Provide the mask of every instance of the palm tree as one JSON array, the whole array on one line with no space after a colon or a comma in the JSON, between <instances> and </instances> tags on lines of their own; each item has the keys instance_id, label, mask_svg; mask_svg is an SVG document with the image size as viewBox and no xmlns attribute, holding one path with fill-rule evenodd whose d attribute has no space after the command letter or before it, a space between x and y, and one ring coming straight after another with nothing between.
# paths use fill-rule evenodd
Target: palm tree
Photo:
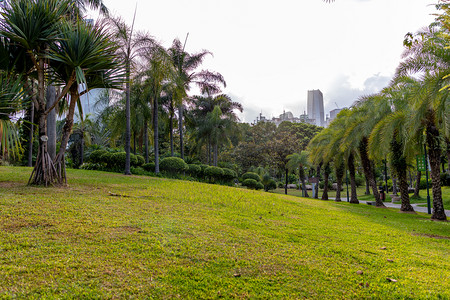
<instances>
[{"instance_id":1,"label":"palm tree","mask_svg":"<svg viewBox=\"0 0 450 300\"><path fill-rule=\"evenodd\" d=\"M126 158L124 174L129 175L131 174L130 169L130 155L131 133L130 104L130 95L131 73L135 71L137 62L136 60L137 56L142 55L150 49L154 44L154 40L146 34L139 34L135 35L134 30L134 23L135 19L133 18L132 26L130 27L122 20L119 18L109 18L108 21L113 32L113 37L119 46L117 50L117 53L124 63L126 76L125 83L126 102L125 106L126 116L125 146Z\"/></svg>"},{"instance_id":2,"label":"palm tree","mask_svg":"<svg viewBox=\"0 0 450 300\"><path fill-rule=\"evenodd\" d=\"M223 77L220 73L204 70L198 72L194 72L201 64L206 57L212 53L205 50L194 54L190 54L184 51L184 47L178 39L174 39L172 46L168 50L169 55L176 72L173 80L176 84L176 88L173 95L178 106L178 110L180 143L180 150L181 158L184 159L183 132L183 102L186 101L187 95L191 87L191 83L197 85L200 89L202 94L210 95L219 93L221 92L219 85L227 86Z\"/></svg>"},{"instance_id":3,"label":"palm tree","mask_svg":"<svg viewBox=\"0 0 450 300\"><path fill-rule=\"evenodd\" d=\"M446 87L446 82L450 69L450 52L447 46L447 41L439 32L440 28L430 27L414 35L409 35L405 42L406 48L404 54L404 60L397 69L396 78L408 77L406 76L419 73L422 76L414 87L410 99L412 106L412 114L409 119L410 121L409 130L414 138L409 140L427 144L431 171L433 199L433 212L431 218L438 220L446 220L445 212L442 199L442 194L440 180L440 167L441 153L440 140L444 137L449 137L450 122L448 121L449 91Z\"/></svg>"},{"instance_id":4,"label":"palm tree","mask_svg":"<svg viewBox=\"0 0 450 300\"><path fill-rule=\"evenodd\" d=\"M346 148L357 148L360 156L365 176L368 181L373 193L377 207L385 207L379 195L373 168L374 162L369 158L368 151L368 145L370 133L377 122L382 116L382 114L375 114L371 113L373 104L371 103L374 101L372 96L368 96L364 97L361 97L353 106L348 117L343 142L341 147Z\"/></svg>"},{"instance_id":5,"label":"palm tree","mask_svg":"<svg viewBox=\"0 0 450 300\"><path fill-rule=\"evenodd\" d=\"M309 196L306 189L305 174L305 169L308 165L309 167L308 161L308 157L309 153L306 151L302 151L299 153L295 153L288 155L287 159L288 159L287 167L291 172L297 170L298 170L298 174L301 182L303 194L304 197L309 197Z\"/></svg>"}]
</instances>

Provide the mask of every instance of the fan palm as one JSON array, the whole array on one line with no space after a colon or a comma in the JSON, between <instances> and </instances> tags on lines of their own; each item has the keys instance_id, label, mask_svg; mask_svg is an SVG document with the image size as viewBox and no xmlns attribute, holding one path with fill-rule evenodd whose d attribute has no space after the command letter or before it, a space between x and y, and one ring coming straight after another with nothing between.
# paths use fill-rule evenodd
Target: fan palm
<instances>
[{"instance_id":1,"label":"fan palm","mask_svg":"<svg viewBox=\"0 0 450 300\"><path fill-rule=\"evenodd\" d=\"M299 153L294 153L287 156L288 161L287 165L288 169L292 172L296 170L298 170L298 174L301 182L303 194L304 197L309 197L309 196L306 189L305 174L305 168L309 166L308 159L308 155L310 154L306 151L302 151Z\"/></svg>"}]
</instances>

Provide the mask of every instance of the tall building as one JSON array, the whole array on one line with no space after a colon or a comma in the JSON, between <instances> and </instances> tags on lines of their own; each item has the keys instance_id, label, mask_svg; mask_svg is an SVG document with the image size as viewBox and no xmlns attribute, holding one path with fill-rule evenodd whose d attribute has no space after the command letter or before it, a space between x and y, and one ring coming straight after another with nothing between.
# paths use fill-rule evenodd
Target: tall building
<instances>
[{"instance_id":1,"label":"tall building","mask_svg":"<svg viewBox=\"0 0 450 300\"><path fill-rule=\"evenodd\" d=\"M325 125L324 114L323 95L321 91L319 90L309 90L308 92L307 103L307 110L308 118L311 119L315 120L314 126L315 125L319 126L323 126Z\"/></svg>"}]
</instances>

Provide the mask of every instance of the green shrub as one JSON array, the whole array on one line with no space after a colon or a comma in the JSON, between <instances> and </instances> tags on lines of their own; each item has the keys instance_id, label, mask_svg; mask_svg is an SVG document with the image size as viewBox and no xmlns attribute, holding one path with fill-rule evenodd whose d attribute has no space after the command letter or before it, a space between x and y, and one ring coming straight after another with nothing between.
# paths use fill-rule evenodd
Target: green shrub
<instances>
[{"instance_id":1,"label":"green shrub","mask_svg":"<svg viewBox=\"0 0 450 300\"><path fill-rule=\"evenodd\" d=\"M171 173L182 173L188 170L188 165L181 158L175 157L165 157L167 158L163 158L160 162L160 167L161 171L163 171Z\"/></svg>"},{"instance_id":2,"label":"green shrub","mask_svg":"<svg viewBox=\"0 0 450 300\"><path fill-rule=\"evenodd\" d=\"M204 172L205 176L209 177L210 180L214 182L222 179L224 175L224 172L222 168L217 167L213 166L210 166L206 168Z\"/></svg>"},{"instance_id":3,"label":"green shrub","mask_svg":"<svg viewBox=\"0 0 450 300\"><path fill-rule=\"evenodd\" d=\"M364 186L365 186L365 180L362 176L356 175L355 178L355 182L357 187Z\"/></svg>"},{"instance_id":4,"label":"green shrub","mask_svg":"<svg viewBox=\"0 0 450 300\"><path fill-rule=\"evenodd\" d=\"M111 157L111 167L114 168L118 169L119 168L124 168L125 166L126 156L126 152L116 152L118 153L113 153Z\"/></svg>"},{"instance_id":5,"label":"green shrub","mask_svg":"<svg viewBox=\"0 0 450 300\"><path fill-rule=\"evenodd\" d=\"M135 166L143 166L145 163L145 159L144 157L140 155L136 155L137 161L137 165Z\"/></svg>"},{"instance_id":6,"label":"green shrub","mask_svg":"<svg viewBox=\"0 0 450 300\"><path fill-rule=\"evenodd\" d=\"M266 185L264 185L265 192L266 191L273 190L277 188L277 185L275 180L274 179L270 179Z\"/></svg>"},{"instance_id":7,"label":"green shrub","mask_svg":"<svg viewBox=\"0 0 450 300\"><path fill-rule=\"evenodd\" d=\"M194 164L188 164L188 172L191 176L200 177L202 173L202 169L200 165Z\"/></svg>"},{"instance_id":8,"label":"green shrub","mask_svg":"<svg viewBox=\"0 0 450 300\"><path fill-rule=\"evenodd\" d=\"M248 188L252 189L256 189L258 185L259 182L254 179L248 178L249 179L245 179L242 183L242 186L246 186Z\"/></svg>"},{"instance_id":9,"label":"green shrub","mask_svg":"<svg viewBox=\"0 0 450 300\"><path fill-rule=\"evenodd\" d=\"M255 189L258 190L264 189L264 185L260 182L257 182Z\"/></svg>"},{"instance_id":10,"label":"green shrub","mask_svg":"<svg viewBox=\"0 0 450 300\"><path fill-rule=\"evenodd\" d=\"M89 163L83 163L80 167L80 169L89 170L103 170L105 168L105 164L103 163L91 163L87 162Z\"/></svg>"},{"instance_id":11,"label":"green shrub","mask_svg":"<svg viewBox=\"0 0 450 300\"><path fill-rule=\"evenodd\" d=\"M242 178L245 182L246 179L252 179L258 182L262 181L261 180L260 176L257 174L253 172L248 172L244 174L243 174Z\"/></svg>"},{"instance_id":12,"label":"green shrub","mask_svg":"<svg viewBox=\"0 0 450 300\"><path fill-rule=\"evenodd\" d=\"M105 152L100 158L101 163L104 163L107 167L107 168L111 169L115 166L114 159L114 153Z\"/></svg>"},{"instance_id":13,"label":"green shrub","mask_svg":"<svg viewBox=\"0 0 450 300\"><path fill-rule=\"evenodd\" d=\"M138 160L137 155L135 155L132 153L130 153L130 166L132 166L137 167L138 165Z\"/></svg>"},{"instance_id":14,"label":"green shrub","mask_svg":"<svg viewBox=\"0 0 450 300\"><path fill-rule=\"evenodd\" d=\"M110 153L108 151L99 149L101 150L96 150L92 151L88 159L89 162L92 163L99 163L104 162L101 160L101 156L105 154Z\"/></svg>"},{"instance_id":15,"label":"green shrub","mask_svg":"<svg viewBox=\"0 0 450 300\"><path fill-rule=\"evenodd\" d=\"M222 168L224 174L223 175L223 179L227 181L230 181L236 178L237 178L237 176L236 172L228 168Z\"/></svg>"},{"instance_id":16,"label":"green shrub","mask_svg":"<svg viewBox=\"0 0 450 300\"><path fill-rule=\"evenodd\" d=\"M148 172L154 172L155 170L155 163L151 162L150 163L144 164L142 166L143 169Z\"/></svg>"},{"instance_id":17,"label":"green shrub","mask_svg":"<svg viewBox=\"0 0 450 300\"><path fill-rule=\"evenodd\" d=\"M209 166L210 165L202 164L200 165L201 169L201 175L204 176L205 176L205 171Z\"/></svg>"},{"instance_id":18,"label":"green shrub","mask_svg":"<svg viewBox=\"0 0 450 300\"><path fill-rule=\"evenodd\" d=\"M145 170L141 167L135 167L131 166L130 168L130 172L134 175L147 175Z\"/></svg>"}]
</instances>

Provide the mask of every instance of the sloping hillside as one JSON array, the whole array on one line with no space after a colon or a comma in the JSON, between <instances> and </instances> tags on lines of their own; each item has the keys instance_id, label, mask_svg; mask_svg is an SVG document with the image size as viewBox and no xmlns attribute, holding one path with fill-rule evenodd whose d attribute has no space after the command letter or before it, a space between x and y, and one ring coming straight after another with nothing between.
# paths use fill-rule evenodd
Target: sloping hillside
<instances>
[{"instance_id":1,"label":"sloping hillside","mask_svg":"<svg viewBox=\"0 0 450 300\"><path fill-rule=\"evenodd\" d=\"M450 298L450 222L432 222L426 214L401 214L396 211L368 206L307 199L200 183L90 171L68 170L69 186L65 188L30 187L26 185L31 168L0 167L0 297L62 297L111 298L116 297L159 298L314 298Z\"/></svg>"}]
</instances>

